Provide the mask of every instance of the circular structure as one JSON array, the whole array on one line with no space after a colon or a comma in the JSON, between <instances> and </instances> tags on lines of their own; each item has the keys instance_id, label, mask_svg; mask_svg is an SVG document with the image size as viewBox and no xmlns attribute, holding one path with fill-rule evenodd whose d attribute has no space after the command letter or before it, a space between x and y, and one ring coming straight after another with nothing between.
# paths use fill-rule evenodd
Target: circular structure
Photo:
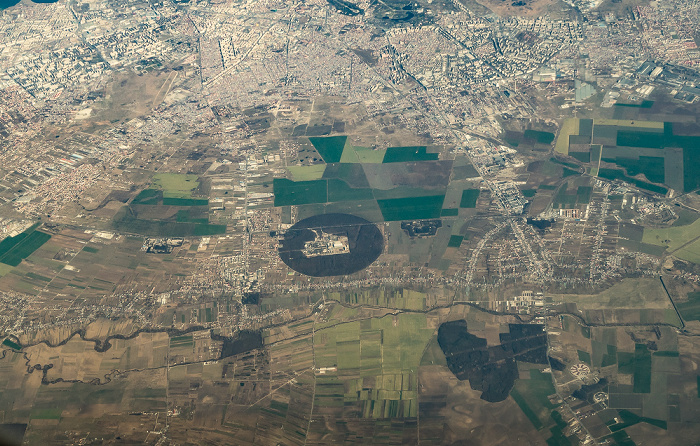
<instances>
[{"instance_id":1,"label":"circular structure","mask_svg":"<svg viewBox=\"0 0 700 446\"><path fill-rule=\"evenodd\" d=\"M581 363L570 366L570 370L571 374L575 377L579 379L582 379L586 377L590 373L590 369L588 365Z\"/></svg>"},{"instance_id":2,"label":"circular structure","mask_svg":"<svg viewBox=\"0 0 700 446\"><path fill-rule=\"evenodd\" d=\"M383 251L384 241L383 235L376 225L362 218L348 214L333 213L314 216L300 221L287 230L280 241L279 254L282 261L295 271L309 276L320 277L344 275L352 274L365 268L375 261Z\"/></svg>"},{"instance_id":3,"label":"circular structure","mask_svg":"<svg viewBox=\"0 0 700 446\"><path fill-rule=\"evenodd\" d=\"M593 398L594 400L594 402L599 403L604 402L608 400L608 396L606 392L602 392L602 391L596 393Z\"/></svg>"}]
</instances>

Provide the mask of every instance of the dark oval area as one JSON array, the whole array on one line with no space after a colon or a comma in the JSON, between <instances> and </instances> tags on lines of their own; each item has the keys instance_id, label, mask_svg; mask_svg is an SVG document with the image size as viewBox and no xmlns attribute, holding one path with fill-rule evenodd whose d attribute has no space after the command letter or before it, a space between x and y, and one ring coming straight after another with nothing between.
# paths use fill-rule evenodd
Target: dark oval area
<instances>
[{"instance_id":1,"label":"dark oval area","mask_svg":"<svg viewBox=\"0 0 700 446\"><path fill-rule=\"evenodd\" d=\"M384 239L382 233L376 225L362 218L348 214L334 213L319 215L307 218L298 222L286 231L280 243L279 254L282 261L295 271L309 276L320 277L346 275L360 271L375 261L383 251ZM338 247L324 250L324 244L334 244Z\"/></svg>"}]
</instances>

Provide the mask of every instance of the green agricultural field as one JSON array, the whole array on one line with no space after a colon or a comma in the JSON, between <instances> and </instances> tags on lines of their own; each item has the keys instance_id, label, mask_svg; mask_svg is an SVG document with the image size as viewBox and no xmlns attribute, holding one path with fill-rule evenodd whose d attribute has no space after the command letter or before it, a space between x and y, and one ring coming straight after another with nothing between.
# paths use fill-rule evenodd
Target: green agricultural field
<instances>
[{"instance_id":1,"label":"green agricultural field","mask_svg":"<svg viewBox=\"0 0 700 446\"><path fill-rule=\"evenodd\" d=\"M163 196L169 198L191 198L194 191L199 187L199 183L197 175L185 174L159 173L154 175L152 184L163 191Z\"/></svg>"},{"instance_id":2,"label":"green agricultural field","mask_svg":"<svg viewBox=\"0 0 700 446\"><path fill-rule=\"evenodd\" d=\"M451 235L447 246L450 247L459 248L464 238L464 236L456 235Z\"/></svg>"},{"instance_id":3,"label":"green agricultural field","mask_svg":"<svg viewBox=\"0 0 700 446\"><path fill-rule=\"evenodd\" d=\"M651 369L652 363L651 354L645 344L635 344L634 362L633 385L633 393L651 393Z\"/></svg>"},{"instance_id":4,"label":"green agricultural field","mask_svg":"<svg viewBox=\"0 0 700 446\"><path fill-rule=\"evenodd\" d=\"M682 226L674 226L667 228L659 229L649 228L645 228L642 240L644 243L666 247L668 251L674 251L686 244L700 237L700 218L691 224Z\"/></svg>"},{"instance_id":5,"label":"green agricultural field","mask_svg":"<svg viewBox=\"0 0 700 446\"><path fill-rule=\"evenodd\" d=\"M161 203L163 199L163 191L156 189L150 189L150 188L142 191L136 196L132 202L132 204L153 205L157 205Z\"/></svg>"},{"instance_id":6,"label":"green agricultural field","mask_svg":"<svg viewBox=\"0 0 700 446\"><path fill-rule=\"evenodd\" d=\"M447 209L442 209L441 216L444 217L454 217L458 216L459 210L456 208L445 208Z\"/></svg>"},{"instance_id":7,"label":"green agricultural field","mask_svg":"<svg viewBox=\"0 0 700 446\"><path fill-rule=\"evenodd\" d=\"M624 174L623 170L614 169L600 168L598 171L598 176L610 180L620 180L632 184L638 188L664 195L669 191L666 187L656 185L632 178Z\"/></svg>"},{"instance_id":8,"label":"green agricultural field","mask_svg":"<svg viewBox=\"0 0 700 446\"><path fill-rule=\"evenodd\" d=\"M564 122L560 130L555 147L555 151L564 155L568 155L569 145L569 137L572 135L579 135L579 120L575 118L567 118Z\"/></svg>"},{"instance_id":9,"label":"green agricultural field","mask_svg":"<svg viewBox=\"0 0 700 446\"><path fill-rule=\"evenodd\" d=\"M560 188L554 198L552 204L556 208L573 208L579 205L589 203L592 192L592 186L579 186L574 190L568 190L569 183L564 183Z\"/></svg>"},{"instance_id":10,"label":"green agricultural field","mask_svg":"<svg viewBox=\"0 0 700 446\"><path fill-rule=\"evenodd\" d=\"M347 145L344 150L340 162L343 163L354 163L375 164L379 164L383 161L386 151L385 149L377 150L361 147L355 147Z\"/></svg>"},{"instance_id":11,"label":"green agricultural field","mask_svg":"<svg viewBox=\"0 0 700 446\"><path fill-rule=\"evenodd\" d=\"M326 163L336 163L341 161L342 156L347 138L346 134L341 136L323 137L309 137L310 141L321 157Z\"/></svg>"},{"instance_id":12,"label":"green agricultural field","mask_svg":"<svg viewBox=\"0 0 700 446\"><path fill-rule=\"evenodd\" d=\"M592 136L593 126L594 122L593 119L579 119L579 128L578 135L582 136L587 137L589 141Z\"/></svg>"},{"instance_id":13,"label":"green agricultural field","mask_svg":"<svg viewBox=\"0 0 700 446\"><path fill-rule=\"evenodd\" d=\"M115 216L112 223L115 230L122 232L153 236L175 237L196 236L206 236L226 233L226 225L194 223L190 222L178 222L140 219L135 216L133 210L128 206L124 206Z\"/></svg>"},{"instance_id":14,"label":"green agricultural field","mask_svg":"<svg viewBox=\"0 0 700 446\"><path fill-rule=\"evenodd\" d=\"M363 200L370 200L374 198L372 190L368 188L353 188L348 185L348 183L340 179L329 179L327 185L327 192L328 196L327 201L332 202L352 201Z\"/></svg>"},{"instance_id":15,"label":"green agricultural field","mask_svg":"<svg viewBox=\"0 0 700 446\"><path fill-rule=\"evenodd\" d=\"M12 341L8 338L6 338L2 343L2 345L9 347L15 350L20 351L22 346Z\"/></svg>"},{"instance_id":16,"label":"green agricultural field","mask_svg":"<svg viewBox=\"0 0 700 446\"><path fill-rule=\"evenodd\" d=\"M208 206L208 199L181 198L163 197L163 205L168 206L180 206L184 207L195 206Z\"/></svg>"},{"instance_id":17,"label":"green agricultural field","mask_svg":"<svg viewBox=\"0 0 700 446\"><path fill-rule=\"evenodd\" d=\"M316 180L321 179L323 175L326 168L326 164L314 164L316 165L304 166L288 166L287 169L292 176L294 181L305 181Z\"/></svg>"},{"instance_id":18,"label":"green agricultural field","mask_svg":"<svg viewBox=\"0 0 700 446\"><path fill-rule=\"evenodd\" d=\"M382 163L406 162L425 161L438 160L439 154L437 153L427 153L427 147L423 146L417 146L413 147L389 147L386 152Z\"/></svg>"},{"instance_id":19,"label":"green agricultural field","mask_svg":"<svg viewBox=\"0 0 700 446\"><path fill-rule=\"evenodd\" d=\"M428 196L376 200L379 206L385 221L394 221L439 218L441 214L442 206L445 195L434 195Z\"/></svg>"},{"instance_id":20,"label":"green agricultural field","mask_svg":"<svg viewBox=\"0 0 700 446\"><path fill-rule=\"evenodd\" d=\"M577 350L578 358L580 361L590 365L592 364L591 357L590 353L581 350Z\"/></svg>"},{"instance_id":21,"label":"green agricultural field","mask_svg":"<svg viewBox=\"0 0 700 446\"><path fill-rule=\"evenodd\" d=\"M276 178L273 180L274 204L276 206L298 205L316 203L326 203L328 191L327 180L320 180L295 182L287 179Z\"/></svg>"},{"instance_id":22,"label":"green agricultural field","mask_svg":"<svg viewBox=\"0 0 700 446\"><path fill-rule=\"evenodd\" d=\"M688 321L695 320L700 321L700 292L692 292L688 294L688 298L687 302L676 303L676 305L684 320Z\"/></svg>"},{"instance_id":23,"label":"green agricultural field","mask_svg":"<svg viewBox=\"0 0 700 446\"><path fill-rule=\"evenodd\" d=\"M664 123L659 121L630 120L596 118L594 121L594 126L611 126L630 127L638 129L649 129L664 130Z\"/></svg>"},{"instance_id":24,"label":"green agricultural field","mask_svg":"<svg viewBox=\"0 0 700 446\"><path fill-rule=\"evenodd\" d=\"M460 202L460 208L475 208L478 198L480 194L480 189L465 189L462 194Z\"/></svg>"},{"instance_id":25,"label":"green agricultural field","mask_svg":"<svg viewBox=\"0 0 700 446\"><path fill-rule=\"evenodd\" d=\"M570 156L583 163L590 163L591 161L591 155L590 151L586 152L569 152L569 156Z\"/></svg>"},{"instance_id":26,"label":"green agricultural field","mask_svg":"<svg viewBox=\"0 0 700 446\"><path fill-rule=\"evenodd\" d=\"M700 265L700 239L699 239L687 245L683 246L673 253L673 255L681 259L689 261Z\"/></svg>"},{"instance_id":27,"label":"green agricultural field","mask_svg":"<svg viewBox=\"0 0 700 446\"><path fill-rule=\"evenodd\" d=\"M529 140L533 140L538 143L547 145L551 144L555 137L553 133L549 132L532 130L526 130L524 133L524 139Z\"/></svg>"},{"instance_id":28,"label":"green agricultural field","mask_svg":"<svg viewBox=\"0 0 700 446\"><path fill-rule=\"evenodd\" d=\"M656 183L665 183L665 178L664 157L659 157L639 156L638 159L617 157L615 158L602 157L602 161L615 164L624 168L628 176L635 176L639 174L644 174L649 181Z\"/></svg>"},{"instance_id":29,"label":"green agricultural field","mask_svg":"<svg viewBox=\"0 0 700 446\"><path fill-rule=\"evenodd\" d=\"M556 393L552 383L551 375L548 373L543 373L536 369L530 369L530 379L520 379L516 380L514 387L510 394L526 416L531 421L535 428L539 430L547 425L551 424L551 411L556 407L549 401L548 396Z\"/></svg>"},{"instance_id":30,"label":"green agricultural field","mask_svg":"<svg viewBox=\"0 0 700 446\"><path fill-rule=\"evenodd\" d=\"M424 310L426 307L426 294L417 291L406 289L392 289L383 287L376 289L359 290L355 292L348 293L330 292L326 295L328 299L335 300L353 305L369 305L379 307L403 309L416 310Z\"/></svg>"},{"instance_id":31,"label":"green agricultural field","mask_svg":"<svg viewBox=\"0 0 700 446\"><path fill-rule=\"evenodd\" d=\"M17 266L25 259L50 239L52 235L35 230L36 224L17 236L7 238L0 242L0 262L12 266Z\"/></svg>"},{"instance_id":32,"label":"green agricultural field","mask_svg":"<svg viewBox=\"0 0 700 446\"><path fill-rule=\"evenodd\" d=\"M354 188L366 188L370 187L366 174L361 164L357 163L335 163L326 165L322 178L327 179L339 179L348 183L348 185Z\"/></svg>"}]
</instances>

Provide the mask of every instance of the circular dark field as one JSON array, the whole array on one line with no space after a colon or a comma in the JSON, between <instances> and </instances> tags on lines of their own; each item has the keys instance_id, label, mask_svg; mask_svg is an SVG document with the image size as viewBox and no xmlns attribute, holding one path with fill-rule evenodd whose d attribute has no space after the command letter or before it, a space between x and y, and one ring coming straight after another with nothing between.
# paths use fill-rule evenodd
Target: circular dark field
<instances>
[{"instance_id":1,"label":"circular dark field","mask_svg":"<svg viewBox=\"0 0 700 446\"><path fill-rule=\"evenodd\" d=\"M281 260L294 270L305 275L319 277L345 275L352 274L365 268L377 259L383 250L384 241L382 233L376 225L362 218L348 214L335 213L319 215L307 218L298 222L286 231L280 244L279 253ZM340 254L323 255L307 257L303 252L306 243L316 239L318 233L331 234L337 236L346 236L348 240L349 252Z\"/></svg>"}]
</instances>

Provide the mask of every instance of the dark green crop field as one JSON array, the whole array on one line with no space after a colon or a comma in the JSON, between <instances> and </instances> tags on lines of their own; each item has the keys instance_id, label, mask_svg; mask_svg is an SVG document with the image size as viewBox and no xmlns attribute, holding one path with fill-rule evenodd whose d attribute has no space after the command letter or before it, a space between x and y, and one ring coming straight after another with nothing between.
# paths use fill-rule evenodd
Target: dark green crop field
<instances>
[{"instance_id":1,"label":"dark green crop field","mask_svg":"<svg viewBox=\"0 0 700 446\"><path fill-rule=\"evenodd\" d=\"M549 132L532 130L526 130L524 133L524 138L527 140L531 140L535 141L540 144L551 144L555 137L553 133Z\"/></svg>"},{"instance_id":2,"label":"dark green crop field","mask_svg":"<svg viewBox=\"0 0 700 446\"><path fill-rule=\"evenodd\" d=\"M274 206L298 205L316 203L325 203L327 200L328 187L327 180L321 180L303 181L295 182L287 179L279 178L273 180Z\"/></svg>"},{"instance_id":3,"label":"dark green crop field","mask_svg":"<svg viewBox=\"0 0 700 446\"><path fill-rule=\"evenodd\" d=\"M340 162L347 138L346 134L341 136L323 137L309 137L310 141L319 154L326 163L336 163Z\"/></svg>"},{"instance_id":4,"label":"dark green crop field","mask_svg":"<svg viewBox=\"0 0 700 446\"><path fill-rule=\"evenodd\" d=\"M452 247L459 248L464 238L463 236L457 235L452 235L449 240L448 245L448 247Z\"/></svg>"},{"instance_id":5,"label":"dark green crop field","mask_svg":"<svg viewBox=\"0 0 700 446\"><path fill-rule=\"evenodd\" d=\"M602 161L616 164L619 166L624 168L629 176L635 176L641 173L643 173L649 181L656 183L664 183L665 179L664 161L664 157L659 157L639 156L639 159L625 158L618 157L613 159L603 157Z\"/></svg>"},{"instance_id":6,"label":"dark green crop field","mask_svg":"<svg viewBox=\"0 0 700 446\"><path fill-rule=\"evenodd\" d=\"M424 146L417 146L413 147L389 147L386 152L382 163L421 161L438 160L438 153L427 153L427 148Z\"/></svg>"},{"instance_id":7,"label":"dark green crop field","mask_svg":"<svg viewBox=\"0 0 700 446\"><path fill-rule=\"evenodd\" d=\"M25 259L50 239L52 235L35 230L38 224L29 228L22 233L16 236L7 238L0 242L0 262L8 265L15 266L19 265L23 259Z\"/></svg>"},{"instance_id":8,"label":"dark green crop field","mask_svg":"<svg viewBox=\"0 0 700 446\"><path fill-rule=\"evenodd\" d=\"M478 198L480 194L480 189L467 189L463 191L460 203L460 208L475 208Z\"/></svg>"},{"instance_id":9,"label":"dark green crop field","mask_svg":"<svg viewBox=\"0 0 700 446\"><path fill-rule=\"evenodd\" d=\"M391 221L412 220L438 218L440 217L443 203L445 195L436 195L432 196L414 197L391 199L377 200L379 206L385 221Z\"/></svg>"},{"instance_id":10,"label":"dark green crop field","mask_svg":"<svg viewBox=\"0 0 700 446\"><path fill-rule=\"evenodd\" d=\"M340 179L329 179L327 184L328 198L328 202L352 201L363 200L370 200L374 198L373 195L372 190L368 188L353 188L348 185L348 183Z\"/></svg>"},{"instance_id":11,"label":"dark green crop field","mask_svg":"<svg viewBox=\"0 0 700 446\"><path fill-rule=\"evenodd\" d=\"M164 197L162 204L168 206L208 206L208 199L179 198L172 198Z\"/></svg>"}]
</instances>

